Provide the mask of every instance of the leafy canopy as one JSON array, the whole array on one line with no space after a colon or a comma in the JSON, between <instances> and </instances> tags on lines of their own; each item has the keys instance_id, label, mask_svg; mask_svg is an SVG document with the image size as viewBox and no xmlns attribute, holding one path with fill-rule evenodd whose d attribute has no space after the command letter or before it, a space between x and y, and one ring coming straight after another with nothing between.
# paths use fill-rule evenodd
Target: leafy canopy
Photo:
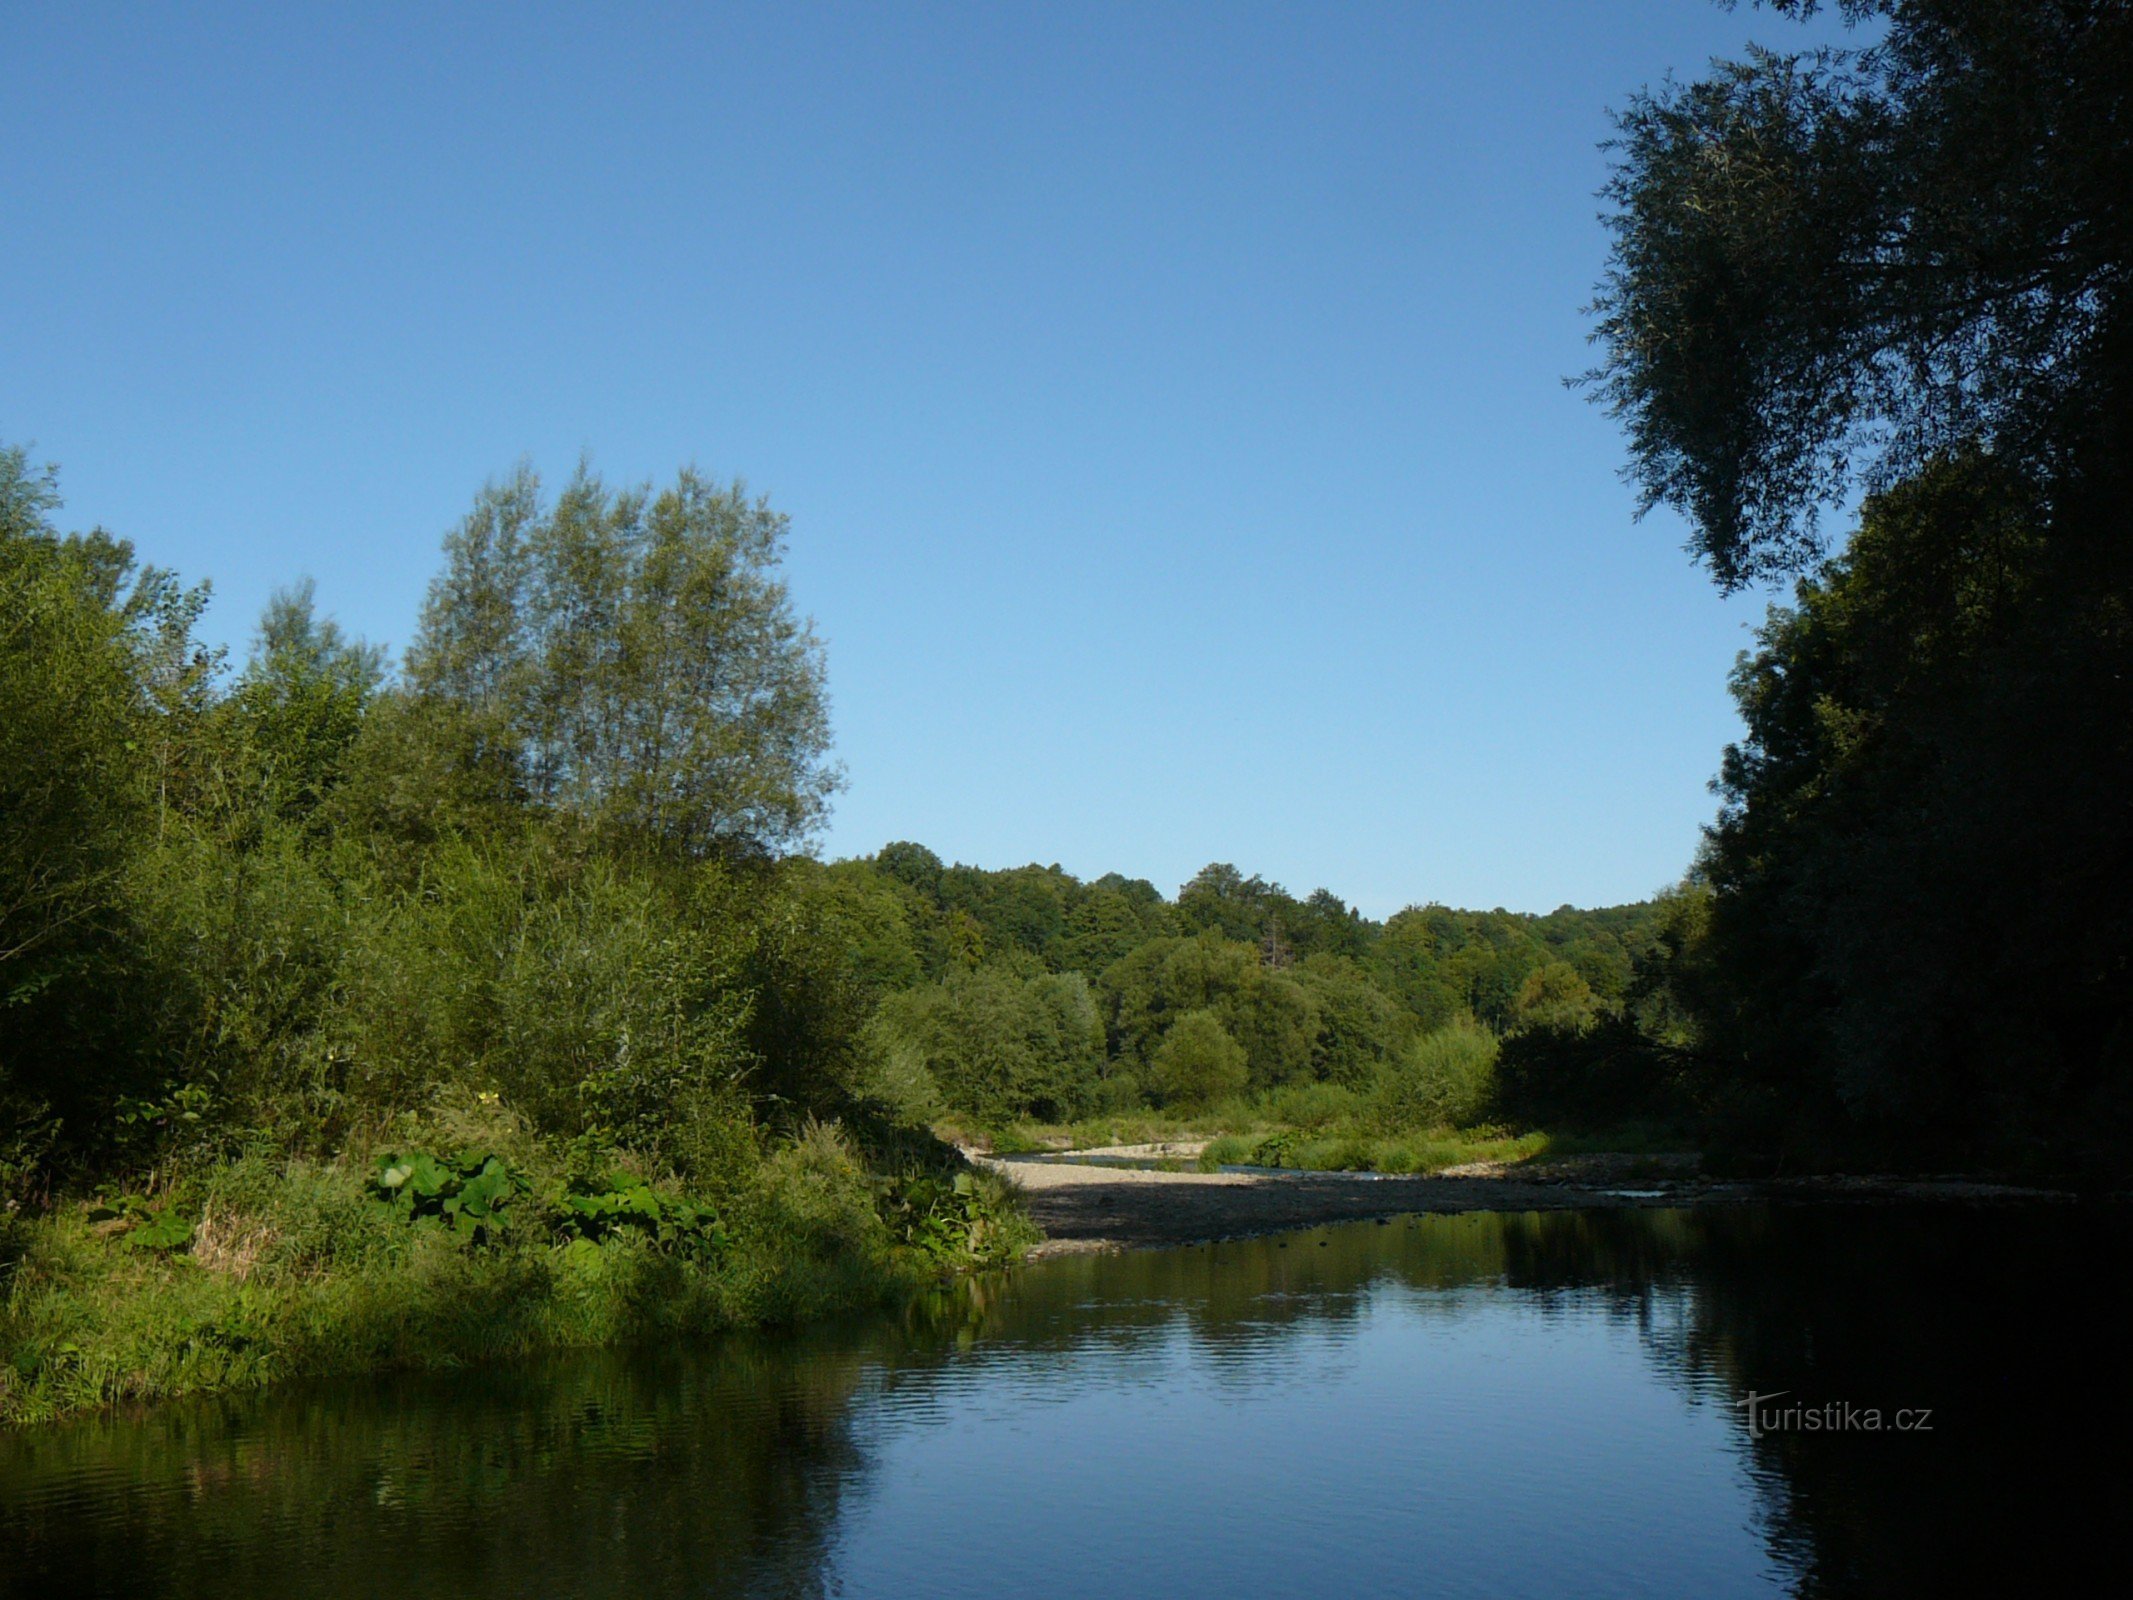
<instances>
[{"instance_id":1,"label":"leafy canopy","mask_svg":"<svg viewBox=\"0 0 2133 1600\"><path fill-rule=\"evenodd\" d=\"M1977 442L2050 482L2065 472L2126 398L2133 343L2126 302L2133 247L2133 8L2114 0L1862 0L1841 9L1871 40L1853 48L1789 53L1758 49L1694 82L1638 93L1616 120L1611 261L1594 304L1604 359L1583 381L1629 427L1632 477L1646 504L1676 507L1693 522L1692 549L1727 590L1800 569L1822 553L1818 511L1844 503L1858 484L1883 489L1946 451ZM1774 8L1802 18L1818 8L1799 0Z\"/></svg>"},{"instance_id":2,"label":"leafy canopy","mask_svg":"<svg viewBox=\"0 0 2133 1600\"><path fill-rule=\"evenodd\" d=\"M777 570L788 520L738 485L719 487L687 469L666 489L613 490L582 465L552 506L529 467L488 488L446 543L446 569L432 586L406 672L414 690L464 707L507 750L534 799L686 853L776 854L805 840L823 821L840 776L826 758L830 741L822 650L809 624L795 617Z\"/></svg>"}]
</instances>

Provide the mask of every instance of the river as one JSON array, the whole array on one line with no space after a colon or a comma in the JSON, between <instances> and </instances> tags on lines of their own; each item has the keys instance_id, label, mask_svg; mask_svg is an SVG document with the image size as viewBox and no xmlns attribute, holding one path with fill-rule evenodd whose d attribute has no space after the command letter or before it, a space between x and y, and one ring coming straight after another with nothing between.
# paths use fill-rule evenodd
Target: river
<instances>
[{"instance_id":1,"label":"river","mask_svg":"<svg viewBox=\"0 0 2133 1600\"><path fill-rule=\"evenodd\" d=\"M0 1593L71 1596L900 1596L979 1591L1006 1596L1689 1596L2037 1591L2118 1547L2128 1528L2127 1399L2117 1287L2129 1237L2122 1211L2063 1206L1731 1205L1693 1209L1417 1217L1186 1248L1055 1259L951 1286L900 1312L832 1326L447 1374L364 1379L92 1418L0 1437Z\"/></svg>"}]
</instances>

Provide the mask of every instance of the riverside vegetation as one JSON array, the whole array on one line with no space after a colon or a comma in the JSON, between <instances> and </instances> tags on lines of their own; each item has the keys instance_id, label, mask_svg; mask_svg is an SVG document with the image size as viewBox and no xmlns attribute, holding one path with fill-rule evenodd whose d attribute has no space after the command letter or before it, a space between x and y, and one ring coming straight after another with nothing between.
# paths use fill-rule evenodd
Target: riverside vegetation
<instances>
[{"instance_id":1,"label":"riverside vegetation","mask_svg":"<svg viewBox=\"0 0 2133 1600\"><path fill-rule=\"evenodd\" d=\"M1645 503L1676 508L1720 588L1792 579L1733 678L1746 734L1720 761L1721 811L1683 882L1645 905L1529 916L1418 905L1380 922L1216 864L1168 898L1144 880L952 866L915 843L828 865L804 853L833 791L821 652L775 576L784 520L759 501L686 473L667 489L617 492L582 470L551 503L526 471L488 489L458 529L399 668L317 615L306 587L277 598L236 673L194 638L203 598L111 536L55 531L56 482L17 448L0 459L0 1417L377 1362L421 1362L814 1312L878 1297L943 1266L1012 1256L1027 1225L933 1130L1020 1142L1187 1131L1226 1135L1217 1156L1420 1171L1480 1155L1689 1142L1740 1161L2120 1174L2133 1119L2133 538L2133 314L2132 12L2123 3L1842 5L1877 28L1860 48L1757 55L1633 98L1620 118L1591 392L1625 423ZM1833 549L1822 522L1856 507L1856 527Z\"/></svg>"},{"instance_id":2,"label":"riverside vegetation","mask_svg":"<svg viewBox=\"0 0 2133 1600\"><path fill-rule=\"evenodd\" d=\"M1008 1192L934 1132L1013 1141L1034 1122L1215 1119L1225 1132L1348 1131L1338 1160L1415 1171L1477 1140L1440 1131L1495 1119L1556 1122L1580 1108L1517 1074L1531 1041L1636 1020L1647 1043L1676 1026L1646 971L1676 904L1533 917L1419 907L1376 924L1323 890L1304 900L1218 864L1166 899L1146 881L948 866L913 843L826 865L801 851L833 791L821 652L775 576L784 521L761 502L686 474L665 490L617 492L583 470L551 502L528 471L486 489L458 528L399 670L318 613L308 585L275 597L237 671L194 636L204 598L106 534L60 535L56 481L15 449L0 454L4 827L4 1284L0 1415L21 1420L105 1401L819 1314L897 1294L941 1269L1012 1258L1034 1237ZM1677 1114L1662 1046L1605 1114ZM1335 1159L1285 1144L1262 1158Z\"/></svg>"},{"instance_id":3,"label":"riverside vegetation","mask_svg":"<svg viewBox=\"0 0 2133 1600\"><path fill-rule=\"evenodd\" d=\"M278 596L235 675L193 636L203 599L104 534L58 535L55 485L18 450L0 452L0 1182L0 1419L26 1420L89 1404L384 1364L416 1365L822 1313L895 1295L945 1268L1012 1257L1032 1235L1005 1189L867 1094L862 1029L872 999L803 863L782 858L816 824L831 788L820 652L774 575L784 522L761 503L687 475L661 493L615 492L583 472L550 504L524 472L485 493L457 531L401 671L315 613L308 588Z\"/></svg>"}]
</instances>

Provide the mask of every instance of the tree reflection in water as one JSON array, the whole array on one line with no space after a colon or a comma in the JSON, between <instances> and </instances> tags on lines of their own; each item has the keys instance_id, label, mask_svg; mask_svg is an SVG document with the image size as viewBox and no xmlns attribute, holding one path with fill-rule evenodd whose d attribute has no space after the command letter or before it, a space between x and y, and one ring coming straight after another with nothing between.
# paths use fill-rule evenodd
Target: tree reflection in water
<instances>
[{"instance_id":1,"label":"tree reflection in water","mask_svg":"<svg viewBox=\"0 0 2133 1600\"><path fill-rule=\"evenodd\" d=\"M1515 1310L1524 1327L1623 1329L1655 1381L1700 1413L1706 1473L1745 1475L1764 1568L1723 1572L1816 1595L1877 1594L2042 1579L2123 1532L2126 1474L2109 1433L2127 1413L2110 1289L2127 1237L2118 1216L2060 1207L1985 1211L1832 1206L1422 1217L1162 1252L1066 1259L949 1286L894 1316L798 1333L727 1338L699 1349L595 1354L521 1367L342 1384L97 1418L0 1439L0 1589L12 1593L581 1595L814 1594L854 1581L937 1582L949 1563L1014 1563L1014 1516L1042 1517L1068 1503L1060 1460L1033 1460L941 1494L884 1555L872 1507L907 1463L904 1442L980 1403L995 1420L1102 1389L1128 1416L1190 1375L1233 1411L1339 1387L1395 1326L1421 1342L1472 1335L1477 1319ZM1737 1398L1752 1391L1807 1406L1932 1407L1931 1433L1777 1432L1751 1442ZM1518 1509L1588 1553L1600 1578L1615 1557L1665 1588L1665 1551L1609 1549L1619 1484L1593 1483L1592 1498ZM1396 1523L1357 1528L1347 1586L1474 1579L1437 1540L1428 1565ZM1206 1502L1188 1466L1177 1475L1171 1518L1227 1516L1228 1592L1256 1592L1249 1540L1289 1537L1279 1526ZM1139 1525L1096 1513L1067 1535L1090 1554ZM1467 1417L1478 1439L1434 1441L1455 1460L1512 1418ZM1356 1458L1358 1483L1413 1463ZM1606 1439L1585 1441L1594 1461L1611 1463ZM1167 1441L1189 1464L1196 1440Z\"/></svg>"}]
</instances>

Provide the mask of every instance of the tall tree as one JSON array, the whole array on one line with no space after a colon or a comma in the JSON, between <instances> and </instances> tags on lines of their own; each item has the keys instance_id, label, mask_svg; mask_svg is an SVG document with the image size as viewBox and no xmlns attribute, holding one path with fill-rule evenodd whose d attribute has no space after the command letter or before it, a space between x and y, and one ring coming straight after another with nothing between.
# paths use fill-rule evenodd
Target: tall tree
<instances>
[{"instance_id":1,"label":"tall tree","mask_svg":"<svg viewBox=\"0 0 2133 1600\"><path fill-rule=\"evenodd\" d=\"M614 491L583 466L551 507L529 468L489 488L446 542L447 569L433 585L407 669L414 690L465 706L507 743L534 798L689 852L775 852L801 842L820 825L840 777L827 758L829 732L822 652L809 624L794 616L778 570L788 520L736 485L721 488L686 469L667 489Z\"/></svg>"},{"instance_id":2,"label":"tall tree","mask_svg":"<svg viewBox=\"0 0 2133 1600\"><path fill-rule=\"evenodd\" d=\"M384 651L359 639L349 639L334 620L316 615L314 583L308 577L293 587L274 592L262 616L253 655L230 694L229 707L240 733L247 765L267 808L288 815L308 814L337 786L343 760L361 729L365 712L385 676Z\"/></svg>"},{"instance_id":3,"label":"tall tree","mask_svg":"<svg viewBox=\"0 0 2133 1600\"><path fill-rule=\"evenodd\" d=\"M206 591L182 589L168 572L137 566L131 546L102 532L61 536L49 521L59 502L54 474L33 469L20 448L0 447L0 1121L50 1110L67 1117L124 1064L110 1048L127 956L123 877L144 841L152 837L168 777L182 763L170 727L195 712L216 664L190 637Z\"/></svg>"},{"instance_id":4,"label":"tall tree","mask_svg":"<svg viewBox=\"0 0 2133 1600\"><path fill-rule=\"evenodd\" d=\"M1725 808L1703 854L1709 921L1678 966L1718 1072L1711 1093L1750 1122L1967 1157L2046 1159L2082 1140L2107 1153L2133 1117L2133 546L2126 509L2133 445L2133 5L2126 0L1891 0L1842 6L1863 42L1850 50L1752 54L1699 80L1636 96L1619 121L1612 262L1598 299L1596 394L1624 420L1644 500L1688 515L1694 551L1724 589L1801 572L1796 605L1777 609L1733 681L1748 731L1722 769ZM1861 497L1862 522L1848 549L1826 564L1818 514ZM1805 17L1813 0L1774 6Z\"/></svg>"},{"instance_id":5,"label":"tall tree","mask_svg":"<svg viewBox=\"0 0 2133 1600\"><path fill-rule=\"evenodd\" d=\"M1692 520L1692 548L1727 589L1797 570L1822 552L1817 512L1847 502L1860 486L1883 489L1954 447L1978 444L2036 474L2054 498L2086 474L2123 472L2133 383L2133 7L2120 0L1845 0L1841 13L1877 37L1855 49L1753 53L1698 80L1637 94L1619 118L1611 183L1613 258L1595 304L1604 359L1588 379L1631 433L1631 472L1648 505L1670 504ZM1775 0L1773 9L1800 18L1819 10L1814 0Z\"/></svg>"}]
</instances>

